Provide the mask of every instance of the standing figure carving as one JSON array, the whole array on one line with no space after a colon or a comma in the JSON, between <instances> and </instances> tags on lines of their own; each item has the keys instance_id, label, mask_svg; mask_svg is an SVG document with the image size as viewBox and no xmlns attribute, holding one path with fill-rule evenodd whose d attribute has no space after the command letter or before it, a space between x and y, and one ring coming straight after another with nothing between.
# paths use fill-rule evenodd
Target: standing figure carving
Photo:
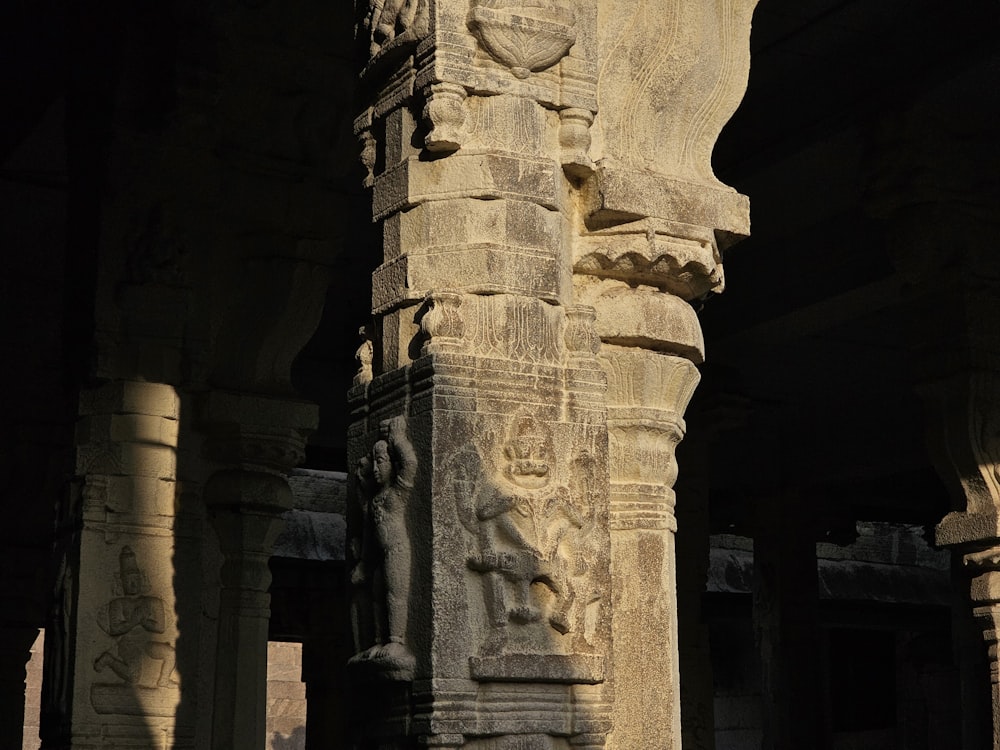
<instances>
[{"instance_id":1,"label":"standing figure carving","mask_svg":"<svg viewBox=\"0 0 1000 750\"><path fill-rule=\"evenodd\" d=\"M370 455L359 462L358 471L361 490L368 488L369 501L362 517L366 526L359 539L359 561L352 573L352 581L359 588L370 587L372 615L375 644L352 658L353 663L373 662L380 670L400 678L410 678L415 660L406 644L412 562L410 530L407 521L407 510L416 471L416 455L406 435L405 418L397 417L381 422L380 438L374 445Z\"/></svg>"}]
</instances>

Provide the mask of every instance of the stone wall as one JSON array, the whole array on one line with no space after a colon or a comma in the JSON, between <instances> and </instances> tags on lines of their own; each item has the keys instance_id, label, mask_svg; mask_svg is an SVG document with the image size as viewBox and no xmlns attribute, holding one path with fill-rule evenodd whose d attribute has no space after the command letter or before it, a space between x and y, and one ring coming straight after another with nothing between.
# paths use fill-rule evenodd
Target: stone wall
<instances>
[{"instance_id":1,"label":"stone wall","mask_svg":"<svg viewBox=\"0 0 1000 750\"><path fill-rule=\"evenodd\" d=\"M306 700L306 687L302 680L302 646L297 643L268 642L267 692L267 717L266 722L267 750L305 750Z\"/></svg>"},{"instance_id":2,"label":"stone wall","mask_svg":"<svg viewBox=\"0 0 1000 750\"><path fill-rule=\"evenodd\" d=\"M39 733L41 698L42 670L42 656L44 648L44 631L40 631L38 637L32 646L30 659L26 666L24 728L22 750L38 750L40 744Z\"/></svg>"}]
</instances>

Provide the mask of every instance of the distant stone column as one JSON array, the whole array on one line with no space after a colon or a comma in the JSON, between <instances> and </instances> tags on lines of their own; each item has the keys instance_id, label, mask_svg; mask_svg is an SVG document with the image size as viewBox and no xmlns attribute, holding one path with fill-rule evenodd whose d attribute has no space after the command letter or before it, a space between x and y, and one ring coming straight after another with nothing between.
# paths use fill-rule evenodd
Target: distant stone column
<instances>
[{"instance_id":1,"label":"distant stone column","mask_svg":"<svg viewBox=\"0 0 1000 750\"><path fill-rule=\"evenodd\" d=\"M766 750L794 750L805 747L823 747L825 732L820 695L820 668L818 612L818 574L815 537L810 522L814 507L796 492L777 490L757 500L754 539L754 583L753 598L755 638L760 655L763 733L761 746Z\"/></svg>"},{"instance_id":2,"label":"distant stone column","mask_svg":"<svg viewBox=\"0 0 1000 750\"><path fill-rule=\"evenodd\" d=\"M872 134L880 158L870 166L871 181L865 192L869 213L884 221L886 248L902 282L914 384L925 409L929 455L948 490L952 509L936 528L936 544L952 548L959 575L969 581L969 589L956 598L956 606L971 606L986 643L990 684L975 649L968 647L965 613L953 617L956 658L962 670L963 750L984 747L990 740L989 713L992 717L993 748L1000 750L1000 683L997 647L998 586L1000 582L1000 286L1000 256L996 251L998 194L994 177L1000 169L995 105L969 106L976 93L995 79L995 67L983 63L925 91L886 118L885 126Z\"/></svg>"},{"instance_id":3,"label":"distant stone column","mask_svg":"<svg viewBox=\"0 0 1000 750\"><path fill-rule=\"evenodd\" d=\"M270 570L268 565L274 542L284 525L280 515L292 507L292 494L284 475L303 459L306 434L315 425L316 407L310 404L214 390L208 397L201 415L207 436L206 454L222 467L210 476L205 487L205 500L222 555L217 652L216 656L212 748L219 750L235 748L264 748L266 733L266 695L268 630L270 615Z\"/></svg>"},{"instance_id":4,"label":"distant stone column","mask_svg":"<svg viewBox=\"0 0 1000 750\"><path fill-rule=\"evenodd\" d=\"M176 454L180 400L173 386L132 381L115 381L82 392L77 432L76 483L60 524L57 586L45 640L42 740L44 748L105 748L109 737L137 748L161 748L166 737L178 747L188 747L194 730L189 717L177 716L181 697L176 606L173 558L180 544L175 538Z\"/></svg>"},{"instance_id":5,"label":"distant stone column","mask_svg":"<svg viewBox=\"0 0 1000 750\"><path fill-rule=\"evenodd\" d=\"M31 647L38 635L38 628L0 626L0 750L22 750L23 736L22 728L25 714L26 666L31 656Z\"/></svg>"}]
</instances>

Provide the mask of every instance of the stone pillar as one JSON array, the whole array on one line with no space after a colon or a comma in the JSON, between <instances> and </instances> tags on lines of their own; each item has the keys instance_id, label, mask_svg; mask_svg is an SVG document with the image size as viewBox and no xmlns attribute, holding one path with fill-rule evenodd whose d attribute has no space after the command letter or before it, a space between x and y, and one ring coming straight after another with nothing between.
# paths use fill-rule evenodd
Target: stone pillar
<instances>
[{"instance_id":1,"label":"stone pillar","mask_svg":"<svg viewBox=\"0 0 1000 750\"><path fill-rule=\"evenodd\" d=\"M611 477L611 502L610 511L613 600L613 659L616 672L613 747L627 748L640 738L649 747L681 748L680 681L677 635L675 536L677 526L674 514L675 498L672 486L678 473L674 452L684 433L683 413L700 378L697 369L688 359L646 351L603 346L602 361L608 374L608 412Z\"/></svg>"},{"instance_id":2,"label":"stone pillar","mask_svg":"<svg viewBox=\"0 0 1000 750\"><path fill-rule=\"evenodd\" d=\"M374 276L371 369L363 368L351 396L356 419L351 428L349 462L354 471L348 525L356 655L347 664L358 704L353 716L359 741L389 748L409 746L414 736L430 747L507 748L602 747L608 729L610 630L607 452L603 373L595 357L593 315L572 306L570 239L576 208L566 173L587 162L588 129L596 108L595 4L560 1L517 6L487 0L463 2L372 2L363 26L372 59L361 77L371 104L357 122L372 185L374 217L382 225L384 261Z\"/></svg>"},{"instance_id":3,"label":"stone pillar","mask_svg":"<svg viewBox=\"0 0 1000 750\"><path fill-rule=\"evenodd\" d=\"M964 640L968 631L962 613L954 618L955 652L963 673L963 734L961 747L967 750L988 745L989 718L979 716L980 696L991 695L993 747L1000 750L1000 689L995 618L1000 551L1000 316L1000 257L996 250L998 196L993 176L1000 170L1000 156L995 148L998 117L994 101L970 107L980 89L995 78L994 63L973 65L937 85L886 118L885 127L874 134L879 158L873 163L867 193L869 211L885 223L886 247L901 279L916 389L925 409L930 458L949 491L952 509L937 526L936 543L950 547L970 586L971 606L986 642L992 683L987 685Z\"/></svg>"},{"instance_id":4,"label":"stone pillar","mask_svg":"<svg viewBox=\"0 0 1000 750\"><path fill-rule=\"evenodd\" d=\"M758 499L754 547L754 583L753 598L755 638L760 655L763 733L762 746L765 750L794 750L805 747L825 748L823 715L820 702L818 604L818 575L815 540L810 523L811 504L796 493L776 491Z\"/></svg>"},{"instance_id":5,"label":"stone pillar","mask_svg":"<svg viewBox=\"0 0 1000 750\"><path fill-rule=\"evenodd\" d=\"M25 713L26 666L31 656L31 648L39 632L37 628L0 626L0 750L22 750L23 734L22 730Z\"/></svg>"},{"instance_id":6,"label":"stone pillar","mask_svg":"<svg viewBox=\"0 0 1000 750\"><path fill-rule=\"evenodd\" d=\"M179 654L173 557L184 554L183 544L174 537L176 456L180 399L170 385L129 381L114 381L81 393L74 492L61 523L57 583L53 612L46 630L43 739L44 748L102 748L112 741L138 748L189 747L193 730L192 716L179 715L181 662L190 665L192 654Z\"/></svg>"},{"instance_id":7,"label":"stone pillar","mask_svg":"<svg viewBox=\"0 0 1000 750\"><path fill-rule=\"evenodd\" d=\"M284 475L303 459L306 434L315 425L316 407L310 404L213 390L204 405L202 417L207 438L206 453L223 467L211 475L205 487L205 499L222 555L212 737L211 746L217 750L265 747L267 655L271 574L268 565L274 542L284 525L280 515L292 507L292 495Z\"/></svg>"},{"instance_id":8,"label":"stone pillar","mask_svg":"<svg viewBox=\"0 0 1000 750\"><path fill-rule=\"evenodd\" d=\"M721 248L748 232L747 200L712 177L709 159L716 136L743 94L752 0L675 3L649 10L643 2L450 1L371 2L359 27L370 55L361 82L368 105L356 122L376 220L382 224L383 262L374 274L371 336L351 398L349 548L356 653L347 665L358 696L357 741L401 748L413 736L434 747L506 748L605 747L614 715L613 747L679 747L673 512L674 449L704 350L691 299L722 289Z\"/></svg>"},{"instance_id":9,"label":"stone pillar","mask_svg":"<svg viewBox=\"0 0 1000 750\"><path fill-rule=\"evenodd\" d=\"M975 655L961 639L967 638L970 628L962 628L965 618L954 617L956 645L962 671L964 748L983 744L981 707L991 707L993 747L1000 749L1000 658L997 647L1000 610L1000 439L1000 379L995 374L982 372L967 378L962 377L922 389L938 418L932 421L931 429L936 447L937 464L954 492L960 489L966 508L949 513L937 527L936 542L955 549L955 560L969 582L968 597L960 597L959 606L971 606L974 620L985 643L990 685L985 685ZM988 689L989 701L981 699Z\"/></svg>"}]
</instances>

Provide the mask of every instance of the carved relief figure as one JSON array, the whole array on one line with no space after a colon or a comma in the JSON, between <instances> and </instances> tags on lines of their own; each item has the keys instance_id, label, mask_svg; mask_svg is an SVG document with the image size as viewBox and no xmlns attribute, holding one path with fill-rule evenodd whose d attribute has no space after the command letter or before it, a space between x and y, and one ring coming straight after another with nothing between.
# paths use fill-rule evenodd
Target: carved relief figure
<instances>
[{"instance_id":1,"label":"carved relief figure","mask_svg":"<svg viewBox=\"0 0 1000 750\"><path fill-rule=\"evenodd\" d=\"M412 560L410 532L406 520L407 507L416 471L416 455L406 435L406 422L401 416L383 422L380 427L380 439L374 444L370 456L359 462L358 472L362 487L366 486L374 490L367 508L365 524L370 530L354 541L360 548L357 555L359 562L352 573L352 582L370 588L375 644L352 659L353 662L374 661L388 671L405 672L413 669L413 657L406 645Z\"/></svg>"},{"instance_id":2,"label":"carved relief figure","mask_svg":"<svg viewBox=\"0 0 1000 750\"><path fill-rule=\"evenodd\" d=\"M370 54L374 56L390 43L412 29L415 36L421 36L427 23L427 11L426 0L372 0L366 23L370 36Z\"/></svg>"},{"instance_id":3,"label":"carved relief figure","mask_svg":"<svg viewBox=\"0 0 1000 750\"><path fill-rule=\"evenodd\" d=\"M111 600L107 608L107 623L98 621L110 637L115 638L115 646L99 655L94 662L94 669L99 673L109 670L128 685L139 685L165 687L177 685L173 676L176 660L174 646L154 637L165 632L165 607L162 599L144 593L144 576L136 561L136 556L130 547L124 546L119 554L120 582L123 595ZM152 665L152 671L145 673L146 665Z\"/></svg>"},{"instance_id":4,"label":"carved relief figure","mask_svg":"<svg viewBox=\"0 0 1000 750\"><path fill-rule=\"evenodd\" d=\"M587 572L587 555L581 553L576 537L589 518L578 509L570 490L564 486L553 486L555 455L551 434L547 427L530 415L520 415L513 421L504 450L505 462L499 480L473 483L482 459L470 449L462 452L463 465L452 468L452 488L458 502L460 519L476 540L468 565L483 576L485 602L490 624L495 628L487 647L498 647L505 637L504 630L509 623L525 625L544 621L559 634L569 633L580 620L576 613L577 591L587 587L574 579Z\"/></svg>"}]
</instances>

